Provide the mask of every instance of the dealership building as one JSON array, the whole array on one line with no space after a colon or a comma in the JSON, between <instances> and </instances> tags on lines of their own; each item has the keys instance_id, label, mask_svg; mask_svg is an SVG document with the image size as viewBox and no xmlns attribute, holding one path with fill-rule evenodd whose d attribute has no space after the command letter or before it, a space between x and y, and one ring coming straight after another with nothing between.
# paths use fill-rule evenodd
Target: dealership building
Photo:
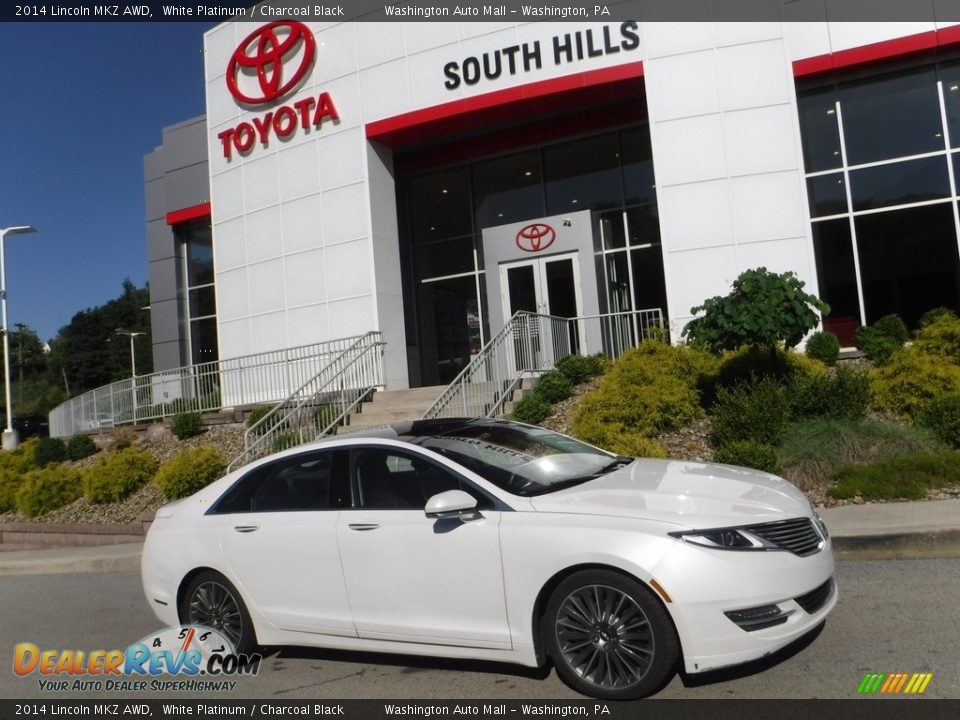
<instances>
[{"instance_id":1,"label":"dealership building","mask_svg":"<svg viewBox=\"0 0 960 720\"><path fill-rule=\"evenodd\" d=\"M375 330L382 333L388 389L449 383L517 309L575 318L658 308L675 339L703 299L728 292L735 277L749 267L794 272L833 309L823 324L850 345L855 327L896 312L914 327L925 310L938 306L960 309L958 178L960 174L960 25L935 23L729 22L304 22L272 20L221 23L205 35L206 115L163 130L163 144L145 159L154 365L157 370L319 343Z\"/></svg>"}]
</instances>

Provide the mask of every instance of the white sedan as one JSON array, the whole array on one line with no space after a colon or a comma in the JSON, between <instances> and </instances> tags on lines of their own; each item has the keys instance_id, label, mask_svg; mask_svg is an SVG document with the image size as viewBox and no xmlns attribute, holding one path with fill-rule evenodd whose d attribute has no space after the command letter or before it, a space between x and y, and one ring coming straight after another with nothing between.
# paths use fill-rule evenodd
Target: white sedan
<instances>
[{"instance_id":1,"label":"white sedan","mask_svg":"<svg viewBox=\"0 0 960 720\"><path fill-rule=\"evenodd\" d=\"M231 639L240 653L261 645L294 645L505 661L536 667L551 661L565 682L582 693L604 699L638 698L658 691L680 667L695 674L765 656L818 627L837 602L831 546L825 526L802 493L777 476L730 466L618 457L542 428L502 420L443 419L416 421L320 441L277 454L229 474L193 496L159 509L147 536L142 561L143 586L150 606L166 625L190 624L215 628Z\"/></svg>"}]
</instances>

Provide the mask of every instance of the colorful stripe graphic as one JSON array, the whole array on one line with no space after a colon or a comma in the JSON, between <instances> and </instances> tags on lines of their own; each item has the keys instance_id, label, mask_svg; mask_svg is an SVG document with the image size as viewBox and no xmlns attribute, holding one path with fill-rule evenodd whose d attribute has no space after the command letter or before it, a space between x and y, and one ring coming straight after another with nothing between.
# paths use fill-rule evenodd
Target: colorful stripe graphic
<instances>
[{"instance_id":1,"label":"colorful stripe graphic","mask_svg":"<svg viewBox=\"0 0 960 720\"><path fill-rule=\"evenodd\" d=\"M857 694L923 694L933 677L933 673L866 673L857 689Z\"/></svg>"}]
</instances>

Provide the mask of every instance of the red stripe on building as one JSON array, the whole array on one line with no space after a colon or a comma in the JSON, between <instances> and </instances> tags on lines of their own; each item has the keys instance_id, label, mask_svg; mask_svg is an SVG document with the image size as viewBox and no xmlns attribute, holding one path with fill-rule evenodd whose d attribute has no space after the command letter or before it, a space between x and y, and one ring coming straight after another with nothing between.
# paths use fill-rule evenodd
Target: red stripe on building
<instances>
[{"instance_id":1,"label":"red stripe on building","mask_svg":"<svg viewBox=\"0 0 960 720\"><path fill-rule=\"evenodd\" d=\"M879 42L823 55L793 61L794 77L803 77L833 70L842 69L917 53L926 52L940 48L960 44L960 26L951 26L945 28Z\"/></svg>"},{"instance_id":2,"label":"red stripe on building","mask_svg":"<svg viewBox=\"0 0 960 720\"><path fill-rule=\"evenodd\" d=\"M548 109L572 91L599 90L606 86L643 77L642 61L578 73L460 99L423 109L372 122L366 125L366 137L393 146L402 146L460 131L469 130L494 123L506 122Z\"/></svg>"},{"instance_id":3,"label":"red stripe on building","mask_svg":"<svg viewBox=\"0 0 960 720\"><path fill-rule=\"evenodd\" d=\"M166 217L167 224L171 225L211 216L211 206L210 202L205 202L197 205L169 212Z\"/></svg>"}]
</instances>

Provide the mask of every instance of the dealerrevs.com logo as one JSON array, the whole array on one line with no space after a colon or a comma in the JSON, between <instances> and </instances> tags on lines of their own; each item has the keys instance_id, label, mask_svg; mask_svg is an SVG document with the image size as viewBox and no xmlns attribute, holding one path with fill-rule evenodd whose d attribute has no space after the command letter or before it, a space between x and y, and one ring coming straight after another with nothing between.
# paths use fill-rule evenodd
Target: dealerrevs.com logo
<instances>
[{"instance_id":1,"label":"dealerrevs.com logo","mask_svg":"<svg viewBox=\"0 0 960 720\"><path fill-rule=\"evenodd\" d=\"M232 676L258 675L262 654L237 654L229 639L216 630L200 626L171 627L148 636L122 650L44 650L30 642L19 643L14 647L13 672L21 678L37 674L39 690L48 692L89 691L229 691L235 689L236 683Z\"/></svg>"},{"instance_id":2,"label":"dealerrevs.com logo","mask_svg":"<svg viewBox=\"0 0 960 720\"><path fill-rule=\"evenodd\" d=\"M316 49L315 39L310 29L301 23L293 21L277 21L259 28L245 38L235 50L228 64L226 80L229 91L238 102L253 105L265 104L282 97L295 88L311 69ZM255 76L259 87L259 94L251 94L252 90L244 91L240 86L241 77Z\"/></svg>"}]
</instances>

